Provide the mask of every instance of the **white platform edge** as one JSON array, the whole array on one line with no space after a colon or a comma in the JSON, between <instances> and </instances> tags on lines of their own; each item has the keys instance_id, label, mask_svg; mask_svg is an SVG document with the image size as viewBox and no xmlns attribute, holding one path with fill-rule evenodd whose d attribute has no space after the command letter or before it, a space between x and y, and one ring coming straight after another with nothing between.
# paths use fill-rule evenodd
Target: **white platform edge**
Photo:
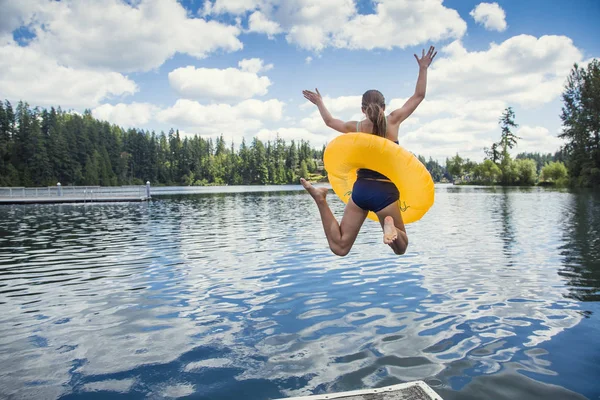
<instances>
[{"instance_id":1,"label":"white platform edge","mask_svg":"<svg viewBox=\"0 0 600 400\"><path fill-rule=\"evenodd\" d=\"M423 381L415 381L394 385L373 389L367 389L343 392L314 395L308 396L294 397L275 399L273 400L327 400L338 399L347 396L355 396L380 393L385 392L391 392L409 388L416 386L420 387L432 400L443 400L436 392Z\"/></svg>"}]
</instances>

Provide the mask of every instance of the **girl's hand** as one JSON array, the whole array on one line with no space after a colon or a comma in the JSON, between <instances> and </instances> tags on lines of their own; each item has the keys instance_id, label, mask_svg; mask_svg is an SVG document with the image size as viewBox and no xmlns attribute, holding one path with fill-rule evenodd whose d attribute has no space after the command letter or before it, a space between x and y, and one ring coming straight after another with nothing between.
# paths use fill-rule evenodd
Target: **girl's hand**
<instances>
[{"instance_id":1,"label":"girl's hand","mask_svg":"<svg viewBox=\"0 0 600 400\"><path fill-rule=\"evenodd\" d=\"M322 98L320 93L319 93L318 89L316 89L316 93L313 92L308 90L304 90L303 93L304 97L308 100L314 104L318 106L322 102Z\"/></svg>"},{"instance_id":2,"label":"girl's hand","mask_svg":"<svg viewBox=\"0 0 600 400\"><path fill-rule=\"evenodd\" d=\"M437 51L434 53L435 48L432 45L426 55L423 48L422 53L422 57L420 60L416 54L414 54L414 55L418 63L420 68L428 68L431 63L436 55Z\"/></svg>"}]
</instances>

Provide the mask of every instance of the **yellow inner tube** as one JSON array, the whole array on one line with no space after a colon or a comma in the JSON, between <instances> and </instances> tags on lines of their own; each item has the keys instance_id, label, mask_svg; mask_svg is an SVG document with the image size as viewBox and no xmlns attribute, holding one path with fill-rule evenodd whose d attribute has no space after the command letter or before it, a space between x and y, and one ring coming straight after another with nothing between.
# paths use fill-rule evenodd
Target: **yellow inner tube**
<instances>
[{"instance_id":1,"label":"yellow inner tube","mask_svg":"<svg viewBox=\"0 0 600 400\"><path fill-rule=\"evenodd\" d=\"M324 167L328 174L330 184L336 195L345 203L349 201L354 183L357 178L357 170L364 168L376 171L388 177L398 188L400 195L398 203L404 223L408 224L419 220L430 208L434 202L434 184L430 174L422 163L410 152L388 139L372 134L359 132L340 135L327 145L324 154ZM379 221L375 212L369 211L368 218Z\"/></svg>"}]
</instances>

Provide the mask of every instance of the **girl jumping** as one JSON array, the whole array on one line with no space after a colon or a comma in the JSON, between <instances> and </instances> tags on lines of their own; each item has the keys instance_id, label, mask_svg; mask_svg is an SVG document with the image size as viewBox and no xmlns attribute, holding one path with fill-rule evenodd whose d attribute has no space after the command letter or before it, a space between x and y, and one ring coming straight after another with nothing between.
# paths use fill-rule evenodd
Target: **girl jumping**
<instances>
[{"instance_id":1,"label":"girl jumping","mask_svg":"<svg viewBox=\"0 0 600 400\"><path fill-rule=\"evenodd\" d=\"M408 247L408 239L398 204L399 193L396 187L386 176L369 169L359 169L351 197L346 205L342 219L339 224L326 202L327 188L316 188L303 178L299 181L313 198L319 210L325 234L332 252L339 256L346 256L351 249L369 211L376 213L383 229L383 242L391 247L395 254L403 255ZM437 53L432 45L426 55L423 49L421 58L414 54L419 66L419 72L415 92L401 108L392 111L389 115L385 116L385 99L381 92L374 90L369 90L363 94L361 111L367 118L360 121L344 121L333 118L325 106L317 88L315 92L303 90L304 97L317 106L326 125L342 133L355 132L369 133L384 137L398 144L398 133L400 124L412 114L425 97L426 92L427 70Z\"/></svg>"}]
</instances>

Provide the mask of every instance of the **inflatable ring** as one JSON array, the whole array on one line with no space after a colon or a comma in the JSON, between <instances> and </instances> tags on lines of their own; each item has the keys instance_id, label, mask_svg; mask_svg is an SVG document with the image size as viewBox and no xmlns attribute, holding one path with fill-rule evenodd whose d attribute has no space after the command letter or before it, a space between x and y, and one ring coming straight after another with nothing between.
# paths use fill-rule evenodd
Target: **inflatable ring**
<instances>
[{"instance_id":1,"label":"inflatable ring","mask_svg":"<svg viewBox=\"0 0 600 400\"><path fill-rule=\"evenodd\" d=\"M357 178L357 170L363 168L374 170L388 177L398 188L400 195L398 203L404 223L408 224L419 220L430 208L434 202L434 184L430 174L416 156L392 141L376 135L367 133L347 133L337 137L327 145L324 154L324 167L327 172L331 186L337 196L346 204L350 199L354 183ZM375 212L369 211L368 218L379 221Z\"/></svg>"}]
</instances>

